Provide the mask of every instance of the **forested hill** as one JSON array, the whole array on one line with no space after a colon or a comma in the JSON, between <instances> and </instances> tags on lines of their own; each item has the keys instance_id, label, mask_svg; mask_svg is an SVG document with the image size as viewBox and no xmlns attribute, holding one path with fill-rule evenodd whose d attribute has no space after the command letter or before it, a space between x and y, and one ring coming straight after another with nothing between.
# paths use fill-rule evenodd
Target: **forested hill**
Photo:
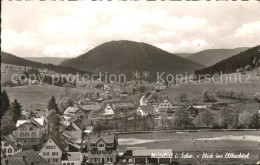
<instances>
[{"instance_id":1,"label":"forested hill","mask_svg":"<svg viewBox=\"0 0 260 165\"><path fill-rule=\"evenodd\" d=\"M83 74L90 74L91 76L91 72L85 71L80 70L72 67L62 66L50 64L45 64L38 62L36 62L24 59L8 53L2 52L1 53L1 62L6 64L10 64L14 65L23 66L35 68L46 68L49 70L53 71L57 73L64 74L78 74L76 73Z\"/></svg>"},{"instance_id":2,"label":"forested hill","mask_svg":"<svg viewBox=\"0 0 260 165\"><path fill-rule=\"evenodd\" d=\"M79 69L94 72L106 72L109 74L124 74L128 76L132 79L132 74L137 71L142 72L149 71L149 81L156 81L156 74L164 72L166 73L177 74L188 72L186 73L194 73L195 70L200 69L205 66L180 57L148 44L124 40L119 41L113 41L107 42L98 46L84 54L72 59L66 60L60 64L63 66L68 66L75 67Z\"/></svg>"},{"instance_id":3,"label":"forested hill","mask_svg":"<svg viewBox=\"0 0 260 165\"><path fill-rule=\"evenodd\" d=\"M209 74L211 75L222 72L223 73L231 73L236 72L236 70L240 68L244 68L248 65L250 65L253 69L256 65L257 62L259 65L260 55L260 45L257 46L252 48L251 48L238 54L221 61L211 66L204 68L200 70L196 70L195 73L197 75L202 75Z\"/></svg>"}]
</instances>

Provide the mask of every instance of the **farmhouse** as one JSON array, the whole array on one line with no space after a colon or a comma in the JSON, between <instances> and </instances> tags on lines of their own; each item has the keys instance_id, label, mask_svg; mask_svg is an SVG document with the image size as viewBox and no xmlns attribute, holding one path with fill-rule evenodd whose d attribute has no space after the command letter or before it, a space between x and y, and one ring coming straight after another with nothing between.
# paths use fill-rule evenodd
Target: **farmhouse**
<instances>
[{"instance_id":1,"label":"farmhouse","mask_svg":"<svg viewBox=\"0 0 260 165\"><path fill-rule=\"evenodd\" d=\"M154 95L150 95L147 97L143 96L140 100L140 106L151 105L155 107L159 106L158 105L158 102L157 97L156 99Z\"/></svg>"},{"instance_id":2,"label":"farmhouse","mask_svg":"<svg viewBox=\"0 0 260 165\"><path fill-rule=\"evenodd\" d=\"M89 136L87 145L88 155L88 162L94 164L103 164L108 162L115 163L116 163L116 158L118 146L118 140L116 135L114 134L92 134L90 135Z\"/></svg>"},{"instance_id":3,"label":"farmhouse","mask_svg":"<svg viewBox=\"0 0 260 165\"><path fill-rule=\"evenodd\" d=\"M115 115L122 117L126 115L128 115L136 112L134 111L135 107L134 102L130 101L119 101L117 102L109 102L106 106L104 111L104 115L108 117L113 117Z\"/></svg>"},{"instance_id":4,"label":"farmhouse","mask_svg":"<svg viewBox=\"0 0 260 165\"><path fill-rule=\"evenodd\" d=\"M151 105L146 105L148 106L139 106L137 109L137 115L143 116L147 116L149 114L155 114L159 113L158 110L158 109Z\"/></svg>"},{"instance_id":5,"label":"farmhouse","mask_svg":"<svg viewBox=\"0 0 260 165\"><path fill-rule=\"evenodd\" d=\"M161 82L157 82L155 85L155 89L156 91L160 91L166 89L166 86Z\"/></svg>"},{"instance_id":6,"label":"farmhouse","mask_svg":"<svg viewBox=\"0 0 260 165\"><path fill-rule=\"evenodd\" d=\"M158 108L160 112L165 112L165 113L169 111L169 110L173 110L174 112L174 109L178 108L178 101L175 100L168 97L163 98L160 102L159 101Z\"/></svg>"}]
</instances>

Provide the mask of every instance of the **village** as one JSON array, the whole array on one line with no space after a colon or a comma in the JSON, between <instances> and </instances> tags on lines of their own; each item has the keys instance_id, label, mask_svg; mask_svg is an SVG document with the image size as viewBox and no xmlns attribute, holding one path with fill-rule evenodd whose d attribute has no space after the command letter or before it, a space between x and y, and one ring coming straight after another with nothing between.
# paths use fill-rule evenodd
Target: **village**
<instances>
[{"instance_id":1,"label":"village","mask_svg":"<svg viewBox=\"0 0 260 165\"><path fill-rule=\"evenodd\" d=\"M105 84L99 83L90 86L103 92L98 93L90 92L83 95L71 92L73 85L68 83L63 86L65 92L57 105L54 96L49 100L47 109L41 110L24 110L23 114L26 118L17 120L14 130L9 134L2 137L1 141L2 147L1 152L2 164L6 165L25 164L78 165L89 164L169 164L173 162L173 149L165 147L160 149L156 148L136 147L127 147L123 152L119 152L118 134L139 133L170 130L175 130L217 129L238 128L238 122L236 126L229 121L234 121L226 103L216 102L208 91L203 91L203 103L197 103L188 100L186 94L179 95L178 97L168 96L161 97L158 93L170 87L163 82L151 84L137 80L126 86L111 84ZM240 128L256 128L252 123L241 123ZM220 115L224 115L218 118L222 121L218 123L213 119ZM153 142L157 143L158 139L155 138ZM232 95L234 91L229 91ZM218 91L223 94L224 91Z\"/></svg>"}]
</instances>

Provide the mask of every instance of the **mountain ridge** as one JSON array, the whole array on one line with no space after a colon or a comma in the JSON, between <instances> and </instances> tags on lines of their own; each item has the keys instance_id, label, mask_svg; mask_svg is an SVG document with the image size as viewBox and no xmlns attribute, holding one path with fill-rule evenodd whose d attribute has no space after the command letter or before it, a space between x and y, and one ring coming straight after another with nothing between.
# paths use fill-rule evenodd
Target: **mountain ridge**
<instances>
[{"instance_id":1,"label":"mountain ridge","mask_svg":"<svg viewBox=\"0 0 260 165\"><path fill-rule=\"evenodd\" d=\"M43 63L46 64L50 63L48 64L58 65L63 61L68 59L70 58L62 57L22 57L27 60Z\"/></svg>"},{"instance_id":2,"label":"mountain ridge","mask_svg":"<svg viewBox=\"0 0 260 165\"><path fill-rule=\"evenodd\" d=\"M180 57L151 45L141 42L137 42L125 40L121 40L117 41L112 41L104 43L77 57L63 61L61 64L63 66L74 66L79 69L84 70L88 70L92 72L105 72L113 74L114 73L123 73L130 76L134 71L141 71L139 72L147 71L153 73L153 77L155 72L165 72L174 74L187 72L192 74L196 69L205 67L200 64L191 61Z\"/></svg>"},{"instance_id":3,"label":"mountain ridge","mask_svg":"<svg viewBox=\"0 0 260 165\"><path fill-rule=\"evenodd\" d=\"M226 59L230 57L246 50L250 48L248 47L237 47L239 48L229 49L225 48L219 49L209 49L203 50L193 54L188 57L187 58L192 61L202 64L206 66L209 66L214 64L222 60Z\"/></svg>"},{"instance_id":4,"label":"mountain ridge","mask_svg":"<svg viewBox=\"0 0 260 165\"><path fill-rule=\"evenodd\" d=\"M211 66L198 70L195 71L195 74L198 75L204 75L208 74L211 75L222 72L224 74L232 73L237 71L237 69L244 68L249 65L249 66L253 68L255 64L254 65L254 61L258 61L259 64L260 60L260 45L253 47L239 53L230 57L215 64Z\"/></svg>"}]
</instances>

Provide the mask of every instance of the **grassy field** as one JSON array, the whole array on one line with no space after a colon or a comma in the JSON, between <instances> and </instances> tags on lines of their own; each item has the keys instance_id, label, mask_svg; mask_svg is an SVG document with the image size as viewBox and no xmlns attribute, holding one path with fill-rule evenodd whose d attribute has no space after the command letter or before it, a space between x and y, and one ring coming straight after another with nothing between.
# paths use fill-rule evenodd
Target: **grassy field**
<instances>
[{"instance_id":1,"label":"grassy field","mask_svg":"<svg viewBox=\"0 0 260 165\"><path fill-rule=\"evenodd\" d=\"M211 131L209 132L157 132L153 133L133 134L122 134L118 135L119 141L119 152L124 152L126 149L126 147L145 147L151 149L173 149L173 154L179 155L179 159L174 159L182 164L189 163L195 164L216 163L231 163L238 164L250 163L252 164L258 162L258 155L260 151L258 146L260 141L259 135L259 131L219 131L215 132ZM249 159L202 159L201 156L204 153L213 153L213 155L220 154L224 154L229 152L233 152L237 154L242 153L246 154L248 153L250 154ZM193 159L188 159L180 158L181 153L186 153L196 155Z\"/></svg>"},{"instance_id":2,"label":"grassy field","mask_svg":"<svg viewBox=\"0 0 260 165\"><path fill-rule=\"evenodd\" d=\"M30 86L10 87L2 87L2 91L4 88L7 92L11 102L15 99L16 99L21 103L24 110L33 108L32 109L34 110L39 109L46 109L48 101L53 95L56 99L58 104L61 94L65 94L65 89L64 87L60 87L48 85L42 85L40 86L36 85L32 85L34 86ZM91 88L81 87L83 88L71 88L71 92L77 92L83 94L87 92L96 92L96 90Z\"/></svg>"},{"instance_id":3,"label":"grassy field","mask_svg":"<svg viewBox=\"0 0 260 165\"><path fill-rule=\"evenodd\" d=\"M219 89L224 89L228 90L232 89L236 92L238 93L243 91L244 95L244 97L248 100L244 101L235 100L227 99L222 99L218 101L231 103L233 107L241 111L245 111L245 110L249 111L253 113L258 113L259 106L253 99L253 95L258 92L260 92L260 76L256 75L255 71L253 71L241 76L241 81L240 83L237 79L238 82L235 83L228 81L228 83L206 83L202 81L199 83L200 82L194 83L183 83L176 86L175 85L167 88L167 89L160 92L158 94L162 96L172 96L177 97L182 94L186 94L189 100L195 100L192 102L201 103L202 103L202 91L206 89L210 92L214 92ZM239 78L238 72L233 74L228 75L232 77L237 77L239 80L238 76ZM216 81L220 80L219 76L218 78L217 76Z\"/></svg>"}]
</instances>

